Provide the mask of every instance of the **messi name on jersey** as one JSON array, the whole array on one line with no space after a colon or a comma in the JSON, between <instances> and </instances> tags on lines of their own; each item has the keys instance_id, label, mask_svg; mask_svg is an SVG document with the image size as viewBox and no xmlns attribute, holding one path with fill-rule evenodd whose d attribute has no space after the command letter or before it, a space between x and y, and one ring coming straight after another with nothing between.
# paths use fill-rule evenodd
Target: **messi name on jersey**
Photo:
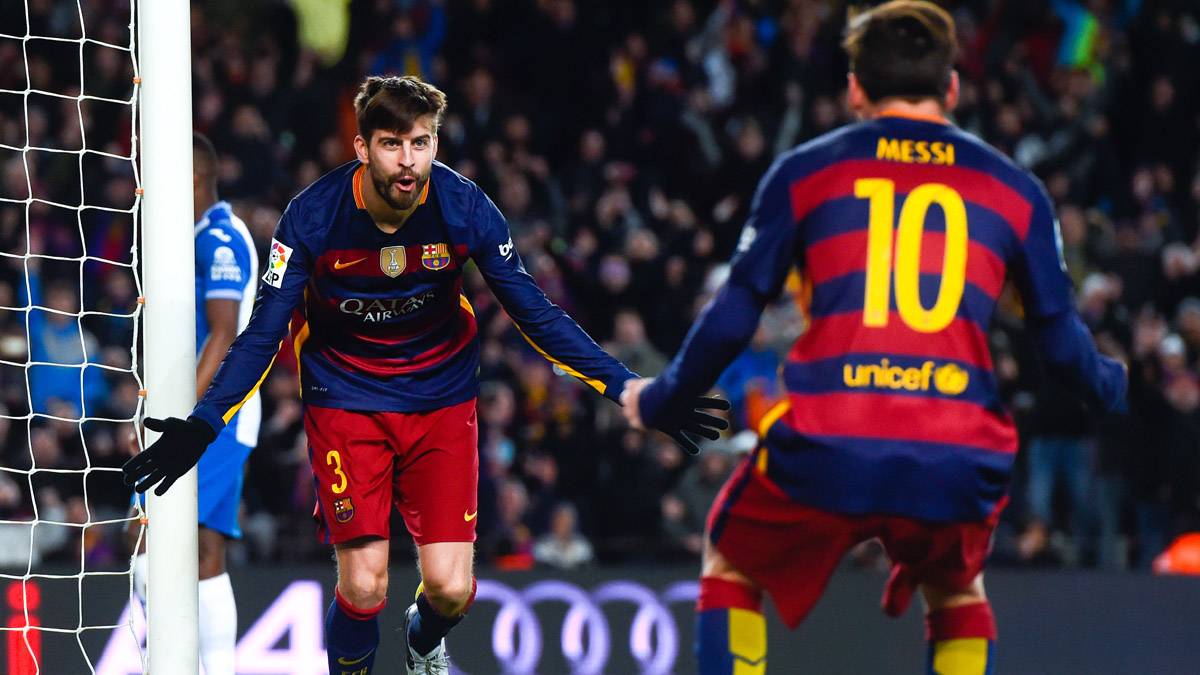
<instances>
[{"instance_id":1,"label":"messi name on jersey","mask_svg":"<svg viewBox=\"0 0 1200 675\"><path fill-rule=\"evenodd\" d=\"M449 265L450 259L450 255L449 246L445 243L436 243L422 246L422 254L421 261L423 266L427 269L435 271L443 269Z\"/></svg>"}]
</instances>

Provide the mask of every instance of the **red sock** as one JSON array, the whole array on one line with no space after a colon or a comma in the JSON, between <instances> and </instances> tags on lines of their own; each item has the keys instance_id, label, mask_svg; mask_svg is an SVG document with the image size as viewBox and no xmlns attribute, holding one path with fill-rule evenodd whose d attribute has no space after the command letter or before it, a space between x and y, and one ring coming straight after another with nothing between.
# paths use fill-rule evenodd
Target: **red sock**
<instances>
[{"instance_id":1,"label":"red sock","mask_svg":"<svg viewBox=\"0 0 1200 675\"><path fill-rule=\"evenodd\" d=\"M762 594L761 590L717 577L702 577L700 581L700 589L697 604L697 611L701 612L711 609L738 608L761 612Z\"/></svg>"},{"instance_id":2,"label":"red sock","mask_svg":"<svg viewBox=\"0 0 1200 675\"><path fill-rule=\"evenodd\" d=\"M994 641L997 637L997 629L990 605L986 600L982 602L948 608L930 612L926 617L926 640L931 642L963 638L984 638Z\"/></svg>"}]
</instances>

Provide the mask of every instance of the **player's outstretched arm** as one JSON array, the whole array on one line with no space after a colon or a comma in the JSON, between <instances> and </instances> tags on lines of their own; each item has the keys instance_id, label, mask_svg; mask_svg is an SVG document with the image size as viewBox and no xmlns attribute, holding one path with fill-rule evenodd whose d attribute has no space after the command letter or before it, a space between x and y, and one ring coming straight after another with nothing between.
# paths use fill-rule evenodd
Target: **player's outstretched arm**
<instances>
[{"instance_id":1,"label":"player's outstretched arm","mask_svg":"<svg viewBox=\"0 0 1200 675\"><path fill-rule=\"evenodd\" d=\"M1013 276L1024 302L1026 323L1040 357L1053 375L1074 385L1092 405L1106 412L1123 412L1127 406L1127 370L1123 364L1100 354L1089 331L1075 309L1071 283L1060 249L1061 238L1049 198L1039 184L1038 191L1034 196L1029 230L1013 265Z\"/></svg>"},{"instance_id":2,"label":"player's outstretched arm","mask_svg":"<svg viewBox=\"0 0 1200 675\"><path fill-rule=\"evenodd\" d=\"M498 208L480 191L474 215L478 239L471 253L489 286L527 341L544 357L567 373L581 380L606 397L619 404L627 382L636 380L638 376L602 349L566 312L550 301L527 272L512 242L507 224ZM685 431L715 439L728 425L726 421L703 412L708 409L728 409L728 402L696 395L684 403L677 418L656 427L668 434L689 452L696 453L696 444L683 435Z\"/></svg>"},{"instance_id":3,"label":"player's outstretched arm","mask_svg":"<svg viewBox=\"0 0 1200 675\"><path fill-rule=\"evenodd\" d=\"M747 347L757 327L762 312L770 300L778 296L789 271L798 259L799 226L792 211L788 176L789 156L785 155L772 166L760 181L726 283L717 293L690 330L679 352L658 378L638 385L626 398L638 400L626 408L626 416L632 424L654 428L675 427L686 408L686 403L709 389L728 365Z\"/></svg>"},{"instance_id":4,"label":"player's outstretched arm","mask_svg":"<svg viewBox=\"0 0 1200 675\"><path fill-rule=\"evenodd\" d=\"M1100 354L1088 329L1076 312L1072 310L1049 317L1031 317L1026 321L1035 346L1051 375L1068 382L1093 406L1104 412L1127 412L1127 399L1128 375L1126 366L1118 361Z\"/></svg>"},{"instance_id":5,"label":"player's outstretched arm","mask_svg":"<svg viewBox=\"0 0 1200 675\"><path fill-rule=\"evenodd\" d=\"M719 291L690 330L679 352L658 378L633 382L621 399L626 403L625 416L635 426L661 429L679 427L712 439L716 438L688 427L688 403L710 388L724 370L750 343L768 299L737 283L729 283Z\"/></svg>"}]
</instances>

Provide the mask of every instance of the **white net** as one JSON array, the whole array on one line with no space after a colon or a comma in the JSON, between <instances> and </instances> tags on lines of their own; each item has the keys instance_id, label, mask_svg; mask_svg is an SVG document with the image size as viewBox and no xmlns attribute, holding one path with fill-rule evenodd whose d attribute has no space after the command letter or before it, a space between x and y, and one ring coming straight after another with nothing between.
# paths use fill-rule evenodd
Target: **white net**
<instances>
[{"instance_id":1,"label":"white net","mask_svg":"<svg viewBox=\"0 0 1200 675\"><path fill-rule=\"evenodd\" d=\"M131 517L120 471L144 397L137 352L142 290L138 269L138 212L141 191L137 157L138 67L135 52L134 8L131 0L29 0L0 3L0 391L0 585L4 585L0 623L4 658L0 670L11 674L129 672L100 666L115 628L136 645L130 614L88 607L88 595L131 587L130 556L122 535L128 523L144 522L140 509Z\"/></svg>"}]
</instances>

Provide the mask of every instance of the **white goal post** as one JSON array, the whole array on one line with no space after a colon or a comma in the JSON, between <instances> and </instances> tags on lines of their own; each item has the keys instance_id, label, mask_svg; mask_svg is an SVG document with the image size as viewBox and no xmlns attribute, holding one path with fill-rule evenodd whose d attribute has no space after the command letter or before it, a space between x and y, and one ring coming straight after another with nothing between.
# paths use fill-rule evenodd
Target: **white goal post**
<instances>
[{"instance_id":1,"label":"white goal post","mask_svg":"<svg viewBox=\"0 0 1200 675\"><path fill-rule=\"evenodd\" d=\"M196 367L192 163L192 128L189 0L141 0L138 4L138 50L141 79L142 250L145 286L144 327L144 355L146 390L146 414L151 417L186 416L194 404ZM198 633L197 482L194 468L163 497L150 496L146 510L150 521L147 536L149 563L147 642L149 672L159 675L193 675L198 672Z\"/></svg>"}]
</instances>

